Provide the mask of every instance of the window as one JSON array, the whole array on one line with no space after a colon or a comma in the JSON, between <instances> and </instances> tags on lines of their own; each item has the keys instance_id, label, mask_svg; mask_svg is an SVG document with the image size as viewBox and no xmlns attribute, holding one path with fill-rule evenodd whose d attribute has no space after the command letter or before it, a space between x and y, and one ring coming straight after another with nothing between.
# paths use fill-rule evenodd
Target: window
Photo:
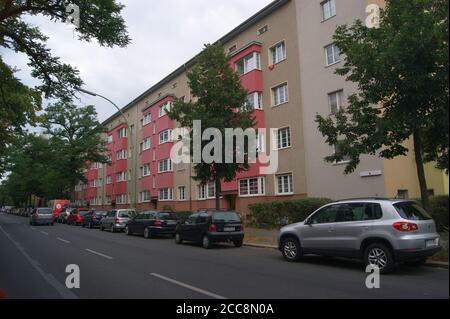
<instances>
[{"instance_id":1,"label":"window","mask_svg":"<svg viewBox=\"0 0 450 319\"><path fill-rule=\"evenodd\" d=\"M334 64L340 62L340 49L334 44L332 44L325 47L326 57L326 65L329 66Z\"/></svg>"},{"instance_id":2,"label":"window","mask_svg":"<svg viewBox=\"0 0 450 319\"><path fill-rule=\"evenodd\" d=\"M170 101L167 102L160 106L159 111L159 117L163 117L164 116L172 109L173 103Z\"/></svg>"},{"instance_id":3,"label":"window","mask_svg":"<svg viewBox=\"0 0 450 319\"><path fill-rule=\"evenodd\" d=\"M234 45L232 46L228 49L228 53L230 54L234 52L235 50L236 52L237 46L238 45Z\"/></svg>"},{"instance_id":4,"label":"window","mask_svg":"<svg viewBox=\"0 0 450 319\"><path fill-rule=\"evenodd\" d=\"M145 138L141 144L141 152L144 151L149 150L151 147L151 138L146 138L146 140Z\"/></svg>"},{"instance_id":5,"label":"window","mask_svg":"<svg viewBox=\"0 0 450 319\"><path fill-rule=\"evenodd\" d=\"M402 202L394 204L394 206L396 210L402 218L409 220L415 220L413 221L424 220L431 220L432 218L421 206L414 202Z\"/></svg>"},{"instance_id":6,"label":"window","mask_svg":"<svg viewBox=\"0 0 450 319\"><path fill-rule=\"evenodd\" d=\"M120 138L124 138L127 137L127 130L126 128L122 128L118 130L118 136L119 140Z\"/></svg>"},{"instance_id":7,"label":"window","mask_svg":"<svg viewBox=\"0 0 450 319\"><path fill-rule=\"evenodd\" d=\"M328 0L321 3L322 10L323 20L326 20L336 15L336 7L335 0Z\"/></svg>"},{"instance_id":8,"label":"window","mask_svg":"<svg viewBox=\"0 0 450 319\"><path fill-rule=\"evenodd\" d=\"M127 204L127 201L128 199L126 194L123 194L116 196L116 203L119 204Z\"/></svg>"},{"instance_id":9,"label":"window","mask_svg":"<svg viewBox=\"0 0 450 319\"><path fill-rule=\"evenodd\" d=\"M112 200L110 196L106 196L105 199L105 204L110 205Z\"/></svg>"},{"instance_id":10,"label":"window","mask_svg":"<svg viewBox=\"0 0 450 319\"><path fill-rule=\"evenodd\" d=\"M331 205L333 206L328 206L322 209L311 217L308 221L309 223L314 224L318 224L335 223L336 221L337 213L338 209L338 205Z\"/></svg>"},{"instance_id":11,"label":"window","mask_svg":"<svg viewBox=\"0 0 450 319\"><path fill-rule=\"evenodd\" d=\"M397 198L400 199L408 199L409 197L409 191L407 190L398 190L397 193Z\"/></svg>"},{"instance_id":12,"label":"window","mask_svg":"<svg viewBox=\"0 0 450 319\"><path fill-rule=\"evenodd\" d=\"M255 177L257 178L241 179L239 182L239 196L243 197L250 196L264 195L265 193L265 178L263 177Z\"/></svg>"},{"instance_id":13,"label":"window","mask_svg":"<svg viewBox=\"0 0 450 319\"><path fill-rule=\"evenodd\" d=\"M148 113L144 115L142 122L142 126L145 126L151 123L152 120L151 113Z\"/></svg>"},{"instance_id":14,"label":"window","mask_svg":"<svg viewBox=\"0 0 450 319\"><path fill-rule=\"evenodd\" d=\"M343 101L344 99L343 94L343 90L341 90L328 94L328 97L331 114L335 114L340 110L343 108Z\"/></svg>"},{"instance_id":15,"label":"window","mask_svg":"<svg viewBox=\"0 0 450 319\"><path fill-rule=\"evenodd\" d=\"M127 181L128 177L128 176L127 172L121 172L116 174L116 182L122 182Z\"/></svg>"},{"instance_id":16,"label":"window","mask_svg":"<svg viewBox=\"0 0 450 319\"><path fill-rule=\"evenodd\" d=\"M259 36L268 31L269 27L268 29L268 25L263 26L262 28L258 29L257 34Z\"/></svg>"},{"instance_id":17,"label":"window","mask_svg":"<svg viewBox=\"0 0 450 319\"><path fill-rule=\"evenodd\" d=\"M342 147L344 143L344 141L339 141L334 147L335 154L336 154L340 152ZM337 161L336 164L342 164L347 163L351 160L350 156L347 155L343 157L341 161Z\"/></svg>"},{"instance_id":18,"label":"window","mask_svg":"<svg viewBox=\"0 0 450 319\"><path fill-rule=\"evenodd\" d=\"M162 201L168 201L173 199L173 189L169 188L163 188L159 190L159 200Z\"/></svg>"},{"instance_id":19,"label":"window","mask_svg":"<svg viewBox=\"0 0 450 319\"><path fill-rule=\"evenodd\" d=\"M271 61L273 65L274 65L281 62L286 59L286 46L284 41L281 42L274 46L270 49Z\"/></svg>"},{"instance_id":20,"label":"window","mask_svg":"<svg viewBox=\"0 0 450 319\"><path fill-rule=\"evenodd\" d=\"M202 184L198 186L198 199L201 200L215 198L215 183L209 183L207 184Z\"/></svg>"},{"instance_id":21,"label":"window","mask_svg":"<svg viewBox=\"0 0 450 319\"><path fill-rule=\"evenodd\" d=\"M292 174L286 174L284 175L278 175L276 176L277 184L277 195L293 194L293 178Z\"/></svg>"},{"instance_id":22,"label":"window","mask_svg":"<svg viewBox=\"0 0 450 319\"><path fill-rule=\"evenodd\" d=\"M112 156L113 155L109 154L107 156L108 161L111 163L112 161Z\"/></svg>"},{"instance_id":23,"label":"window","mask_svg":"<svg viewBox=\"0 0 450 319\"><path fill-rule=\"evenodd\" d=\"M112 176L110 175L109 174L106 178L106 183L107 185L112 184Z\"/></svg>"},{"instance_id":24,"label":"window","mask_svg":"<svg viewBox=\"0 0 450 319\"><path fill-rule=\"evenodd\" d=\"M247 100L245 104L245 109L250 111L253 110L258 109L262 109L262 93L260 92L255 92L251 94L250 93L247 97Z\"/></svg>"},{"instance_id":25,"label":"window","mask_svg":"<svg viewBox=\"0 0 450 319\"><path fill-rule=\"evenodd\" d=\"M97 186L97 181L95 180L91 180L89 183L89 187L94 188L98 187Z\"/></svg>"},{"instance_id":26,"label":"window","mask_svg":"<svg viewBox=\"0 0 450 319\"><path fill-rule=\"evenodd\" d=\"M163 131L159 134L159 144L163 144L169 142L171 140L172 136L172 130L168 129Z\"/></svg>"},{"instance_id":27,"label":"window","mask_svg":"<svg viewBox=\"0 0 450 319\"><path fill-rule=\"evenodd\" d=\"M165 159L160 161L159 162L159 173L162 173L172 171L172 161L169 159Z\"/></svg>"},{"instance_id":28,"label":"window","mask_svg":"<svg viewBox=\"0 0 450 319\"><path fill-rule=\"evenodd\" d=\"M112 135L108 135L107 139L107 143L109 144L113 142L113 136Z\"/></svg>"},{"instance_id":29,"label":"window","mask_svg":"<svg viewBox=\"0 0 450 319\"><path fill-rule=\"evenodd\" d=\"M287 128L281 128L277 130L277 138L276 142L277 148L278 150L285 149L291 147L291 134L290 127L285 127Z\"/></svg>"},{"instance_id":30,"label":"window","mask_svg":"<svg viewBox=\"0 0 450 319\"><path fill-rule=\"evenodd\" d=\"M117 160L122 160L127 159L127 150L121 150L116 153Z\"/></svg>"},{"instance_id":31,"label":"window","mask_svg":"<svg viewBox=\"0 0 450 319\"><path fill-rule=\"evenodd\" d=\"M376 220L382 218L382 210L380 205L375 203L351 203L345 204L336 205L336 217L335 222L348 222L361 221Z\"/></svg>"},{"instance_id":32,"label":"window","mask_svg":"<svg viewBox=\"0 0 450 319\"><path fill-rule=\"evenodd\" d=\"M152 201L151 200L151 195L150 191L143 191L145 192L140 192L139 199L141 203L148 202Z\"/></svg>"},{"instance_id":33,"label":"window","mask_svg":"<svg viewBox=\"0 0 450 319\"><path fill-rule=\"evenodd\" d=\"M287 83L285 83L276 87L272 88L273 106L277 106L288 102L288 87Z\"/></svg>"},{"instance_id":34,"label":"window","mask_svg":"<svg viewBox=\"0 0 450 319\"><path fill-rule=\"evenodd\" d=\"M150 165L148 164L141 166L141 176L143 177L150 176L151 172L150 174Z\"/></svg>"},{"instance_id":35,"label":"window","mask_svg":"<svg viewBox=\"0 0 450 319\"><path fill-rule=\"evenodd\" d=\"M265 138L265 134L262 132L258 132L258 133L256 137L257 138L256 142L257 152L261 153L265 152L265 147L266 143Z\"/></svg>"},{"instance_id":36,"label":"window","mask_svg":"<svg viewBox=\"0 0 450 319\"><path fill-rule=\"evenodd\" d=\"M182 186L178 187L178 200L183 201L181 200L186 200L186 188L185 186Z\"/></svg>"},{"instance_id":37,"label":"window","mask_svg":"<svg viewBox=\"0 0 450 319\"><path fill-rule=\"evenodd\" d=\"M236 62L236 71L238 75L242 75L256 69L260 70L261 68L260 57L260 53L255 52L248 55L240 60Z\"/></svg>"}]
</instances>

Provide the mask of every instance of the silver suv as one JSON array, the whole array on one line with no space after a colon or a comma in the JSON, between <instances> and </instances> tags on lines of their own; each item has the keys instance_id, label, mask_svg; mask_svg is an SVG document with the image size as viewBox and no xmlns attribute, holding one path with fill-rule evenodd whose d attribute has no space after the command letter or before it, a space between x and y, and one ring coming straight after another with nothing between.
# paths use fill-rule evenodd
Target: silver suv
<instances>
[{"instance_id":1,"label":"silver suv","mask_svg":"<svg viewBox=\"0 0 450 319\"><path fill-rule=\"evenodd\" d=\"M413 265L421 265L431 256L441 250L440 237L436 230L435 223L428 213L414 201L406 200L371 199L355 199L336 202L323 206L308 217L305 221L287 226L281 229L278 239L279 248L286 260L291 261L299 261L303 255L309 254L356 258L361 259L368 265L378 266L382 274L392 272L397 262L403 262Z\"/></svg>"},{"instance_id":2,"label":"silver suv","mask_svg":"<svg viewBox=\"0 0 450 319\"><path fill-rule=\"evenodd\" d=\"M100 230L103 231L106 229L111 231L113 233L117 231L121 231L124 230L129 221L136 215L135 209L118 209L109 212L100 222Z\"/></svg>"}]
</instances>

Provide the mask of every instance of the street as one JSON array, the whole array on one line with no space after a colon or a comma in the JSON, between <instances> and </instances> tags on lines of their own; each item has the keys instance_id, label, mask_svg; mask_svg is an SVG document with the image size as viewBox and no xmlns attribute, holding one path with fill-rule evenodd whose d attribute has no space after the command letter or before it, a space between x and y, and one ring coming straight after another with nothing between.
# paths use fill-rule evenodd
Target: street
<instances>
[{"instance_id":1,"label":"street","mask_svg":"<svg viewBox=\"0 0 450 319\"><path fill-rule=\"evenodd\" d=\"M30 227L27 218L0 214L0 288L7 298L84 298L92 299L117 298L160 299L247 298L245 299L350 298L449 298L449 273L447 269L422 267L416 268L402 266L393 275L381 276L381 289L367 289L365 283L367 274L363 273L363 266L357 261L311 257L300 263L287 263L277 250L244 247L235 249L232 245L219 245L211 250L188 244L176 245L173 239L162 238L146 240L142 238L64 225ZM67 275L66 268L70 263L80 267L80 289L67 289L65 284Z\"/></svg>"}]
</instances>

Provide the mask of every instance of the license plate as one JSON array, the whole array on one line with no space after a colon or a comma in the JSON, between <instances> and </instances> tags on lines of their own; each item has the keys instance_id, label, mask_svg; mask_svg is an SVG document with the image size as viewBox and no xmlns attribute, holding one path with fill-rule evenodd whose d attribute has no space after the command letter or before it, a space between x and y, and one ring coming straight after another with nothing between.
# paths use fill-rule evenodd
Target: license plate
<instances>
[{"instance_id":1,"label":"license plate","mask_svg":"<svg viewBox=\"0 0 450 319\"><path fill-rule=\"evenodd\" d=\"M167 221L168 226L169 225L173 225L177 223L177 221Z\"/></svg>"},{"instance_id":2,"label":"license plate","mask_svg":"<svg viewBox=\"0 0 450 319\"><path fill-rule=\"evenodd\" d=\"M226 232L234 232L235 230L235 228L233 227L225 227L224 230Z\"/></svg>"},{"instance_id":3,"label":"license plate","mask_svg":"<svg viewBox=\"0 0 450 319\"><path fill-rule=\"evenodd\" d=\"M438 239L428 240L426 242L426 248L438 246L439 244L439 239L437 238Z\"/></svg>"}]
</instances>

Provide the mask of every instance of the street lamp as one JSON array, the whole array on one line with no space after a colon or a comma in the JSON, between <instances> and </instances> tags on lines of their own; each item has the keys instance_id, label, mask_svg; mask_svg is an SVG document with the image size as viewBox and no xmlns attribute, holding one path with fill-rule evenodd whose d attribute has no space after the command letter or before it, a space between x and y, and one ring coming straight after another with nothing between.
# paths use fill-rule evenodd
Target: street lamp
<instances>
[{"instance_id":1,"label":"street lamp","mask_svg":"<svg viewBox=\"0 0 450 319\"><path fill-rule=\"evenodd\" d=\"M127 126L128 130L131 134L127 134L128 138L128 143L130 146L130 153L132 161L131 166L131 177L133 188L132 199L131 203L133 208L134 206L135 208L136 194L136 179L134 175L135 173L135 162L134 157L132 153L134 150L133 135L133 131L127 118L121 109L111 100L106 97L96 93L78 87L77 90L78 91L95 97L99 97L107 101L113 105L116 108L123 118Z\"/></svg>"}]
</instances>

